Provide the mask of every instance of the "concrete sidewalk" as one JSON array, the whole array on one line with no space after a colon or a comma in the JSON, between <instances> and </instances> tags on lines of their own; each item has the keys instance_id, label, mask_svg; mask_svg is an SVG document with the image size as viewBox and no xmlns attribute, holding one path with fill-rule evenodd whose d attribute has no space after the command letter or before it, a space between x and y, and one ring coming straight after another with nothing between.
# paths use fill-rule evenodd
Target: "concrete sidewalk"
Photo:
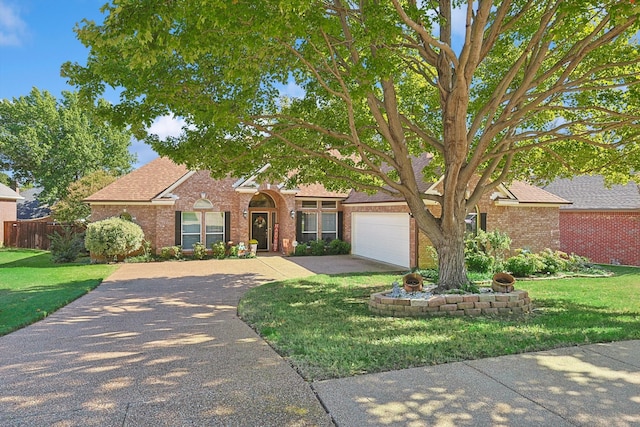
<instances>
[{"instance_id":1,"label":"concrete sidewalk","mask_svg":"<svg viewBox=\"0 0 640 427\"><path fill-rule=\"evenodd\" d=\"M519 427L536 426L612 426L640 426L640 340L606 344L598 344L419 368L317 382L312 385L337 425L342 427L353 426L515 426Z\"/></svg>"}]
</instances>

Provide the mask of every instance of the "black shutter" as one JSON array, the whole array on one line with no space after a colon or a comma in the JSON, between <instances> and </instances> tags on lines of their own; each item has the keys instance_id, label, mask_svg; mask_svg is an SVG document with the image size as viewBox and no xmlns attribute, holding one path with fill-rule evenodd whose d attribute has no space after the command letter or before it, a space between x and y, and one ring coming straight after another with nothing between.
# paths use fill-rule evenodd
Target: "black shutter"
<instances>
[{"instance_id":1,"label":"black shutter","mask_svg":"<svg viewBox=\"0 0 640 427\"><path fill-rule=\"evenodd\" d=\"M231 239L230 235L231 229L231 215L230 211L225 211L224 216L224 237L225 243L230 241Z\"/></svg>"},{"instance_id":2,"label":"black shutter","mask_svg":"<svg viewBox=\"0 0 640 427\"><path fill-rule=\"evenodd\" d=\"M480 213L480 229L484 231L487 231L487 213Z\"/></svg>"},{"instance_id":3,"label":"black shutter","mask_svg":"<svg viewBox=\"0 0 640 427\"><path fill-rule=\"evenodd\" d=\"M337 238L341 240L343 239L343 232L344 224L343 217L343 213L344 212L341 211L337 212Z\"/></svg>"},{"instance_id":4,"label":"black shutter","mask_svg":"<svg viewBox=\"0 0 640 427\"><path fill-rule=\"evenodd\" d=\"M302 236L303 238L302 229L302 221L303 217L302 216L302 212L297 211L299 212L296 212L296 239L298 242L302 242Z\"/></svg>"},{"instance_id":5,"label":"black shutter","mask_svg":"<svg viewBox=\"0 0 640 427\"><path fill-rule=\"evenodd\" d=\"M176 246L182 245L181 244L181 235L182 231L181 222L181 211L175 211L175 228L174 232L175 234L174 241Z\"/></svg>"}]
</instances>

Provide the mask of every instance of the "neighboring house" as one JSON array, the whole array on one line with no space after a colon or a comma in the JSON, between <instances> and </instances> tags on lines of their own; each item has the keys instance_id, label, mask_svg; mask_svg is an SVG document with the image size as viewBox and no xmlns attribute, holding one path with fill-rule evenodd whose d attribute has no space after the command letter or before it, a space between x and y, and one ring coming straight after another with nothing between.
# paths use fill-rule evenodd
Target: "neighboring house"
<instances>
[{"instance_id":1,"label":"neighboring house","mask_svg":"<svg viewBox=\"0 0 640 427\"><path fill-rule=\"evenodd\" d=\"M293 252L293 243L321 239L329 241L338 238L351 242L353 254L408 268L427 263L429 241L418 230L405 202L382 193L370 195L353 191L349 194L329 191L319 184L287 189L278 184L263 183L259 177L261 170L251 177L214 180L207 171L192 171L165 158L159 158L117 180L84 200L91 205L93 221L127 213L143 228L145 235L157 252L165 246L180 245L188 252L195 242L203 242L209 248L212 242L220 241L247 242L252 238L258 240L258 250L288 253ZM469 217L470 227L509 232L513 240L512 248L524 247L537 251L546 248L559 249L558 207L568 202L541 189L516 181L507 188L502 186L492 195L486 197ZM422 183L422 190L437 192L440 184ZM427 157L416 159L416 169L421 170L420 164L430 161Z\"/></svg>"},{"instance_id":2,"label":"neighboring house","mask_svg":"<svg viewBox=\"0 0 640 427\"><path fill-rule=\"evenodd\" d=\"M563 206L560 210L560 247L563 252L581 254L598 263L632 265L640 266L640 187L632 181L626 185L614 185L609 188L605 186L603 176L579 176L572 179L559 179L546 186L545 190L572 201L573 205Z\"/></svg>"},{"instance_id":3,"label":"neighboring house","mask_svg":"<svg viewBox=\"0 0 640 427\"><path fill-rule=\"evenodd\" d=\"M20 194L24 199L17 202L17 220L29 220L46 221L50 220L51 210L48 204L43 204L38 200L38 196L42 190L42 188L29 188L31 189L22 190Z\"/></svg>"},{"instance_id":4,"label":"neighboring house","mask_svg":"<svg viewBox=\"0 0 640 427\"><path fill-rule=\"evenodd\" d=\"M0 183L0 224L2 225L0 228L0 243L4 243L5 239L4 226L4 221L15 221L17 218L17 201L24 199L21 195L4 184Z\"/></svg>"}]
</instances>

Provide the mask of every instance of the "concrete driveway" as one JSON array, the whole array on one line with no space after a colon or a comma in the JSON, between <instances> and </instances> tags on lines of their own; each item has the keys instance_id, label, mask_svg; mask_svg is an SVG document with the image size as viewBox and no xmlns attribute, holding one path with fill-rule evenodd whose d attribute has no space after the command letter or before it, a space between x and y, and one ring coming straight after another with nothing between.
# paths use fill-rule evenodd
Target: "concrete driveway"
<instances>
[{"instance_id":1,"label":"concrete driveway","mask_svg":"<svg viewBox=\"0 0 640 427\"><path fill-rule=\"evenodd\" d=\"M40 322L0 338L0 426L331 426L332 422L309 385L251 329L236 316L237 303L246 289L268 281L311 275L315 272L384 271L393 267L349 257L319 257L314 261L269 256L248 260L202 261L123 265L96 289Z\"/></svg>"}]
</instances>

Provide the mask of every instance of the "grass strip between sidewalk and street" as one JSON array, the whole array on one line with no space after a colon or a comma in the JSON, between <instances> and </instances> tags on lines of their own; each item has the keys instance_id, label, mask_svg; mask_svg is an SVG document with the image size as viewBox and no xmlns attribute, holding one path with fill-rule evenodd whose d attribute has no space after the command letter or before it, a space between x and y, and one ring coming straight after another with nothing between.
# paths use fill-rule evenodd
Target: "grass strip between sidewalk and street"
<instances>
[{"instance_id":1,"label":"grass strip between sidewalk and street","mask_svg":"<svg viewBox=\"0 0 640 427\"><path fill-rule=\"evenodd\" d=\"M0 249L0 336L35 322L45 317L93 289L101 283L103 279L117 269L118 265L93 265L86 263L58 264L52 263L50 252L24 249Z\"/></svg>"},{"instance_id":2,"label":"grass strip between sidewalk and street","mask_svg":"<svg viewBox=\"0 0 640 427\"><path fill-rule=\"evenodd\" d=\"M515 287L529 292L536 308L533 314L517 317L474 317L396 318L372 315L367 305L371 293L389 290L393 281L402 279L400 275L378 274L352 274L333 276L320 275L307 278L270 283L250 290L239 303L239 314L282 355L288 358L308 381L496 356L600 342L640 339L640 268L626 267L606 267L615 273L614 277L560 279L554 280L518 281Z\"/></svg>"}]
</instances>

